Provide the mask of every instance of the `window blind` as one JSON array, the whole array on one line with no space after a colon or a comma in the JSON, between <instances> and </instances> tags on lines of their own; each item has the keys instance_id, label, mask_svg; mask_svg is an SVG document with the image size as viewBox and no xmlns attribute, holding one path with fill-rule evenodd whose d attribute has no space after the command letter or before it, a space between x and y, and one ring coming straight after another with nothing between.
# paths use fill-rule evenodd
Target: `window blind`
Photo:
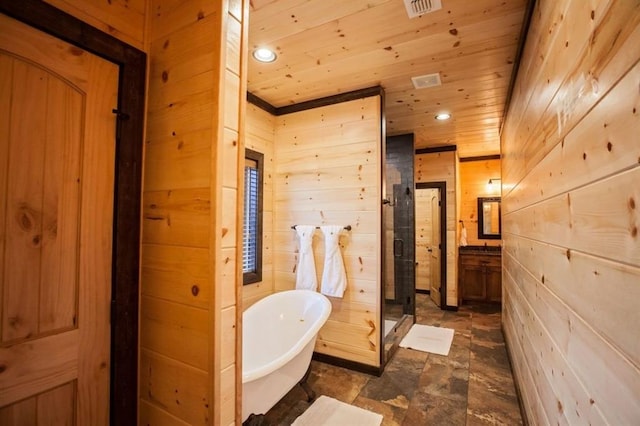
<instances>
[{"instance_id":1,"label":"window blind","mask_svg":"<svg viewBox=\"0 0 640 426\"><path fill-rule=\"evenodd\" d=\"M243 273L252 272L257 272L257 254L258 210L259 184L259 177L258 168L246 165L244 171L245 192L244 193L244 221L243 244Z\"/></svg>"}]
</instances>

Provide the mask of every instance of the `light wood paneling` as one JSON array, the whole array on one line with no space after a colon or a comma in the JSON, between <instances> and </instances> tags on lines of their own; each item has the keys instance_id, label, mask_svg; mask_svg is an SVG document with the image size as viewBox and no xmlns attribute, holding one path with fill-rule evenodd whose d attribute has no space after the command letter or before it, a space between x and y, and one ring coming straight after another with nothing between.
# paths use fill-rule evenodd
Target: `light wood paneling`
<instances>
[{"instance_id":1,"label":"light wood paneling","mask_svg":"<svg viewBox=\"0 0 640 426\"><path fill-rule=\"evenodd\" d=\"M380 218L381 122L379 97L371 97L280 116L275 120L274 230L273 248L274 286L276 291L294 288L297 259L297 238L290 226L300 224L321 225L325 224L352 225L352 230L341 233L340 244L348 281L346 292L342 299L331 299L336 310L320 333L316 346L316 352L379 367L380 352L379 343L380 336L379 315L381 278L380 273ZM319 230L314 238L313 247L319 284L322 276L324 253L322 235Z\"/></svg>"},{"instance_id":2,"label":"light wood paneling","mask_svg":"<svg viewBox=\"0 0 640 426\"><path fill-rule=\"evenodd\" d=\"M477 197L495 197L501 195L501 181L494 182L491 186L488 183L490 179L501 178L500 159L488 160L460 162L459 170L460 170L461 203L459 213L460 220L462 220L467 231L467 240L469 245L482 245L486 243L489 246L497 246L501 244L501 240L489 239L478 239L478 224Z\"/></svg>"},{"instance_id":3,"label":"light wood paneling","mask_svg":"<svg viewBox=\"0 0 640 426\"><path fill-rule=\"evenodd\" d=\"M206 187L210 184L210 164L208 160L211 154L210 146L211 136L211 130L197 130L183 134L154 139L147 138L145 152L145 189L152 191Z\"/></svg>"},{"instance_id":4,"label":"light wood paneling","mask_svg":"<svg viewBox=\"0 0 640 426\"><path fill-rule=\"evenodd\" d=\"M523 111L517 110L509 115L513 118L504 124L504 137L518 142L512 146L503 147L503 158L510 155L513 161L503 168L504 184L512 187L536 166L549 152L584 116L592 107L598 103L637 60L640 55L640 32L637 6L635 2L609 0L593 6L587 3L577 6L562 2L563 11L549 17L550 32L548 44L538 47L534 38L528 45L528 50L523 58L523 68L527 70L536 56L535 49L544 49L543 63L539 64L540 74L531 76L531 80L518 79L514 91L523 93L521 99L523 105L532 104ZM571 18L564 17L575 16L575 28L568 28L566 22L571 22ZM605 62L602 57L609 57Z\"/></svg>"},{"instance_id":5,"label":"light wood paneling","mask_svg":"<svg viewBox=\"0 0 640 426\"><path fill-rule=\"evenodd\" d=\"M504 265L503 280L504 330L526 414L530 424L631 424L640 419L640 348L634 327L640 293L640 243L636 232L640 217L637 209L640 153L637 138L640 131L639 95L640 73L637 63L640 58L640 3L623 1L588 2L564 1L537 4L502 139Z\"/></svg>"},{"instance_id":6,"label":"light wood paneling","mask_svg":"<svg viewBox=\"0 0 640 426\"><path fill-rule=\"evenodd\" d=\"M200 248L149 244L143 244L142 248L141 289L141 294L166 300L170 300L206 309L210 301L210 274L208 260L208 250Z\"/></svg>"},{"instance_id":7,"label":"light wood paneling","mask_svg":"<svg viewBox=\"0 0 640 426\"><path fill-rule=\"evenodd\" d=\"M441 220L446 220L446 240L447 248L446 253L447 257L446 270L447 275L446 280L447 289L446 298L446 304L450 306L458 306L457 270L458 242L457 201L456 181L457 159L456 152L452 151L447 152L419 154L415 155L415 182L446 182L446 218L441 218Z\"/></svg>"},{"instance_id":8,"label":"light wood paneling","mask_svg":"<svg viewBox=\"0 0 640 426\"><path fill-rule=\"evenodd\" d=\"M241 383L237 383L236 372L237 368L235 364L232 364L221 372L221 384L222 382L221 393L222 397L221 402L220 424L238 424L235 420L236 406L236 386L241 387Z\"/></svg>"},{"instance_id":9,"label":"light wood paneling","mask_svg":"<svg viewBox=\"0 0 640 426\"><path fill-rule=\"evenodd\" d=\"M544 275L544 285L578 315L588 323L612 345L619 348L622 352L630 354L635 365L640 365L640 342L636 339L629 339L626 330L618 326L622 322L634 322L640 313L634 308L640 295L640 287L635 283L640 282L640 268L630 266L573 250L569 260L566 251L563 247L515 236L511 240L511 245L505 247L505 252L512 259L517 260L522 268L541 281ZM579 298L571 297L579 292L583 296ZM620 298L618 294L626 294L625 298Z\"/></svg>"},{"instance_id":10,"label":"light wood paneling","mask_svg":"<svg viewBox=\"0 0 640 426\"><path fill-rule=\"evenodd\" d=\"M146 191L143 203L143 243L170 245L177 245L204 248L208 247L208 222L210 211L209 191L205 188L159 191Z\"/></svg>"},{"instance_id":11,"label":"light wood paneling","mask_svg":"<svg viewBox=\"0 0 640 426\"><path fill-rule=\"evenodd\" d=\"M111 35L141 50L145 49L145 35L147 9L149 0L112 0L108 1L90 0L45 0L46 2Z\"/></svg>"},{"instance_id":12,"label":"light wood paneling","mask_svg":"<svg viewBox=\"0 0 640 426\"><path fill-rule=\"evenodd\" d=\"M220 12L216 4L205 0L191 1L169 0L153 0L151 10L153 18L150 22L150 38L153 40L165 37L173 33L180 28L192 27L195 21L200 20ZM212 56L215 53L211 52Z\"/></svg>"},{"instance_id":13,"label":"light wood paneling","mask_svg":"<svg viewBox=\"0 0 640 426\"><path fill-rule=\"evenodd\" d=\"M262 281L254 284L244 285L242 290L243 310L247 308L257 301L274 292L273 263L273 250L276 243L274 239L273 209L275 172L274 157L275 131L275 117L252 104L248 104L245 135L245 147L264 154L264 180L262 188L263 193L262 266Z\"/></svg>"},{"instance_id":14,"label":"light wood paneling","mask_svg":"<svg viewBox=\"0 0 640 426\"><path fill-rule=\"evenodd\" d=\"M464 157L500 153L499 131L527 0L482 0L478 1L450 0L437 11L410 20L401 1L378 0L372 1L353 0L348 2L337 0L302 2L298 0L262 1L251 1L251 17L250 36L251 46L266 46L276 49L279 56L274 64L250 63L248 90L278 107L381 84L386 90L385 106L386 128L389 135L415 133L417 148L455 143ZM411 77L440 72L442 86L418 90L411 84ZM448 123L437 122L431 118L444 108L454 115Z\"/></svg>"},{"instance_id":15,"label":"light wood paneling","mask_svg":"<svg viewBox=\"0 0 640 426\"><path fill-rule=\"evenodd\" d=\"M211 398L211 390L207 381L208 375L205 371L187 366L181 363L148 350L143 350L140 359L140 396L144 396L145 404L149 401L162 408L162 410L186 421L192 425L210 425L208 409Z\"/></svg>"},{"instance_id":16,"label":"light wood paneling","mask_svg":"<svg viewBox=\"0 0 640 426\"><path fill-rule=\"evenodd\" d=\"M239 300L241 211L240 154L244 148L244 108L246 69L246 18L249 6L247 1L151 0L148 33L150 57L148 115L145 149L145 183L143 199L143 227L141 333L142 364L150 369L141 373L140 422L167 424L227 424L240 421L241 371L240 359L241 337ZM197 383L191 390L180 385L178 398L170 385L176 377Z\"/></svg>"},{"instance_id":17,"label":"light wood paneling","mask_svg":"<svg viewBox=\"0 0 640 426\"><path fill-rule=\"evenodd\" d=\"M141 345L144 349L148 349L207 372L208 364L208 326L207 322L208 316L207 310L194 308L189 306L144 296L141 299Z\"/></svg>"},{"instance_id":18,"label":"light wood paneling","mask_svg":"<svg viewBox=\"0 0 640 426\"><path fill-rule=\"evenodd\" d=\"M585 179L592 181L635 166L640 158L640 146L637 142L636 137L640 124L640 95L629 96L635 93L640 76L640 64L636 64L612 90L610 94L595 106L576 127L569 132L549 153L527 176L530 185L518 185L510 190L509 196L503 201L503 212L507 213L535 203L547 197L553 196L579 186Z\"/></svg>"},{"instance_id":19,"label":"light wood paneling","mask_svg":"<svg viewBox=\"0 0 640 426\"><path fill-rule=\"evenodd\" d=\"M158 406L141 399L139 407L140 414L139 415L141 424L147 424L151 425L158 424L169 426L188 426L189 424L172 415Z\"/></svg>"}]
</instances>

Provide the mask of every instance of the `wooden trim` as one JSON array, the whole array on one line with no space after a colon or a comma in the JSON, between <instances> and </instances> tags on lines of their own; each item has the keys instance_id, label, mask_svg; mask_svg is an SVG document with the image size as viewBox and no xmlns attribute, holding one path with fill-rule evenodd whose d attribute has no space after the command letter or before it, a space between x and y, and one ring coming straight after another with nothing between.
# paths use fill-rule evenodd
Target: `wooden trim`
<instances>
[{"instance_id":1,"label":"wooden trim","mask_svg":"<svg viewBox=\"0 0 640 426\"><path fill-rule=\"evenodd\" d=\"M435 188L440 190L440 218L441 260L441 284L440 293L441 303L440 305L442 310L452 310L453 307L446 304L447 286L447 272L446 268L447 264L447 250L446 229L447 215L446 206L447 202L446 193L446 181L438 181L436 182L420 182L415 184L415 189L422 189ZM457 307L454 308L457 312Z\"/></svg>"},{"instance_id":2,"label":"wooden trim","mask_svg":"<svg viewBox=\"0 0 640 426\"><path fill-rule=\"evenodd\" d=\"M120 69L118 110L128 115L128 119L118 119L116 133L116 169L114 187L113 248L112 274L110 424L137 424L138 338L138 313L141 177L145 94L146 54L139 50L39 0L0 0L0 12L73 45L77 46L118 65Z\"/></svg>"},{"instance_id":3,"label":"wooden trim","mask_svg":"<svg viewBox=\"0 0 640 426\"><path fill-rule=\"evenodd\" d=\"M330 105L376 96L382 96L383 89L379 86L375 86L368 88L362 89L308 101L282 107L277 108L277 115L281 115L308 110Z\"/></svg>"},{"instance_id":4,"label":"wooden trim","mask_svg":"<svg viewBox=\"0 0 640 426\"><path fill-rule=\"evenodd\" d=\"M270 104L266 101L250 92L247 92L247 96L246 98L248 102L258 107L272 115L277 116L278 112L277 108Z\"/></svg>"},{"instance_id":5,"label":"wooden trim","mask_svg":"<svg viewBox=\"0 0 640 426\"><path fill-rule=\"evenodd\" d=\"M416 293L421 294L431 295L430 294L430 290L421 289L417 289L416 287Z\"/></svg>"},{"instance_id":6,"label":"wooden trim","mask_svg":"<svg viewBox=\"0 0 640 426\"><path fill-rule=\"evenodd\" d=\"M502 159L500 154L495 154L497 155L492 155L480 156L470 157L460 158L459 161L462 162L484 161L491 160L498 160Z\"/></svg>"},{"instance_id":7,"label":"wooden trim","mask_svg":"<svg viewBox=\"0 0 640 426\"><path fill-rule=\"evenodd\" d=\"M353 361L347 360L333 356L320 353L314 351L313 356L313 360L336 366L363 373L380 377L384 371L384 367L381 365L380 367L376 367L361 363Z\"/></svg>"},{"instance_id":8,"label":"wooden trim","mask_svg":"<svg viewBox=\"0 0 640 426\"><path fill-rule=\"evenodd\" d=\"M446 152L457 151L457 145L446 145L442 146L432 147L416 149L414 154L424 154L435 153Z\"/></svg>"},{"instance_id":9,"label":"wooden trim","mask_svg":"<svg viewBox=\"0 0 640 426\"><path fill-rule=\"evenodd\" d=\"M331 105L374 96L380 96L384 99L384 90L379 86L375 86L369 88L361 89L322 98L320 98L282 107L276 107L270 104L266 101L249 92L247 94L247 101L268 112L273 115L278 116Z\"/></svg>"},{"instance_id":10,"label":"wooden trim","mask_svg":"<svg viewBox=\"0 0 640 426\"><path fill-rule=\"evenodd\" d=\"M514 89L522 58L522 55L526 41L536 2L536 0L527 0L527 4L524 15L521 29L519 37L518 44L514 61L514 65L512 70L505 103L504 111L502 116L499 131L500 136L501 134L509 111Z\"/></svg>"},{"instance_id":11,"label":"wooden trim","mask_svg":"<svg viewBox=\"0 0 640 426\"><path fill-rule=\"evenodd\" d=\"M384 258L386 251L385 236L385 219L382 201L379 208L380 226L380 232L378 237L380 242L380 261L378 266L379 300L379 322L381 330L379 340L379 362L381 374L385 367L388 360L385 353L385 336L383 335L385 315L386 298L385 289L383 283L386 271ZM385 106L385 91L381 88L380 95L380 113L381 123L380 146L380 182L379 180L381 198L384 198L386 194L386 129Z\"/></svg>"},{"instance_id":12,"label":"wooden trim","mask_svg":"<svg viewBox=\"0 0 640 426\"><path fill-rule=\"evenodd\" d=\"M244 176L239 167L244 156L244 150L246 146L247 132L247 104L242 102L242 93L247 93L247 81L249 61L248 55L249 37L249 28L250 0L244 0L240 2L242 9L241 23L242 27L240 49L240 91L238 95L241 110L238 125L239 146L237 156L238 172L237 170L238 205L244 205ZM236 424L242 423L242 397L243 388L242 384L243 362L242 356L243 350L243 303L244 286L235 284L236 294L236 351L235 355L236 369L235 394L236 398L235 404ZM241 258L243 250L242 243L243 231L241 226L237 226L236 259ZM242 266L240 262L236 262L236 283L239 284L242 276ZM242 224L243 208L237 208L237 225Z\"/></svg>"},{"instance_id":13,"label":"wooden trim","mask_svg":"<svg viewBox=\"0 0 640 426\"><path fill-rule=\"evenodd\" d=\"M262 281L262 269L263 227L263 207L264 169L264 154L245 147L245 159L249 159L255 161L257 164L258 178L258 205L256 233L257 234L256 243L256 272L247 272L242 274L243 285L253 284ZM244 220L244 213L242 217Z\"/></svg>"}]
</instances>

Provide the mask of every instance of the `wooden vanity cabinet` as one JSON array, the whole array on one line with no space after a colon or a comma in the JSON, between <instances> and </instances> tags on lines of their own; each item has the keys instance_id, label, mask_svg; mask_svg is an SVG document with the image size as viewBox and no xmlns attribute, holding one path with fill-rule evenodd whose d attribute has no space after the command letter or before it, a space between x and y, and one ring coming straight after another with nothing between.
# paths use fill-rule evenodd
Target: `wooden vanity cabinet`
<instances>
[{"instance_id":1,"label":"wooden vanity cabinet","mask_svg":"<svg viewBox=\"0 0 640 426\"><path fill-rule=\"evenodd\" d=\"M463 301L475 301L499 303L501 300L501 256L499 252L483 253L465 253L461 251L459 257L459 274L460 286Z\"/></svg>"}]
</instances>

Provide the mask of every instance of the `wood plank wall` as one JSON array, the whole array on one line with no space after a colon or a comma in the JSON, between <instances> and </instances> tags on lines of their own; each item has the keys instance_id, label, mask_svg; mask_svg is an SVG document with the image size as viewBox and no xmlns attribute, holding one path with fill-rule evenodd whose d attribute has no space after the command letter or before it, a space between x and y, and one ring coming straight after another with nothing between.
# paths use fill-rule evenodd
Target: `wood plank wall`
<instances>
[{"instance_id":1,"label":"wood plank wall","mask_svg":"<svg viewBox=\"0 0 640 426\"><path fill-rule=\"evenodd\" d=\"M242 309L246 309L257 301L274 292L273 267L273 242L274 236L273 232L274 176L275 171L274 158L275 132L275 116L274 116L252 104L247 104L246 131L246 147L264 154L263 214L262 280L261 282L243 286L242 300L243 304Z\"/></svg>"},{"instance_id":2,"label":"wood plank wall","mask_svg":"<svg viewBox=\"0 0 640 426\"><path fill-rule=\"evenodd\" d=\"M502 134L504 272L503 277L503 327L529 424L638 424L640 420L640 344L637 327L640 320L640 237L637 230L640 223L640 91L640 1L574 1L537 1L510 108Z\"/></svg>"},{"instance_id":3,"label":"wood plank wall","mask_svg":"<svg viewBox=\"0 0 640 426\"><path fill-rule=\"evenodd\" d=\"M147 9L151 0L111 0L107 1L89 0L43 0L47 3L117 38L141 50L146 51L146 27Z\"/></svg>"},{"instance_id":4,"label":"wood plank wall","mask_svg":"<svg viewBox=\"0 0 640 426\"><path fill-rule=\"evenodd\" d=\"M343 299L330 298L333 306L331 317L320 332L316 352L373 366L380 366L380 347L381 261L381 112L380 97L376 96L279 116L276 120L275 143L274 252L274 289L278 291L294 288L298 245L292 225L301 224L319 225L326 224L351 225L353 230L342 232L340 243L347 274L348 286ZM313 244L318 280L320 284L324 257L324 246L321 231L316 232Z\"/></svg>"},{"instance_id":5,"label":"wood plank wall","mask_svg":"<svg viewBox=\"0 0 640 426\"><path fill-rule=\"evenodd\" d=\"M415 155L415 182L446 182L447 201L446 210L447 214L446 221L447 261L447 278L446 282L447 286L446 302L447 306L458 306L457 273L458 240L457 191L456 177L458 165L458 158L455 150L446 152L419 154ZM416 212L416 216L423 214L420 212Z\"/></svg>"},{"instance_id":6,"label":"wood plank wall","mask_svg":"<svg viewBox=\"0 0 640 426\"><path fill-rule=\"evenodd\" d=\"M244 157L242 127L244 123L244 77L246 73L246 21L248 1L214 2L153 0L150 28L150 67L147 129L144 172L141 304L140 424L214 424L229 425L239 422L241 389L240 336L238 299L241 289L239 256L241 227L238 218L241 213L240 154Z\"/></svg>"},{"instance_id":7,"label":"wood plank wall","mask_svg":"<svg viewBox=\"0 0 640 426\"><path fill-rule=\"evenodd\" d=\"M491 160L466 161L460 162L459 172L460 170L461 204L459 214L460 220L462 220L467 231L467 237L468 245L482 245L486 243L489 246L497 246L501 244L501 240L489 239L478 239L478 224L477 197L493 197L500 196L501 192L500 188L501 181L495 182L491 187L488 184L489 179L501 177L501 170L500 159L493 159Z\"/></svg>"}]
</instances>

